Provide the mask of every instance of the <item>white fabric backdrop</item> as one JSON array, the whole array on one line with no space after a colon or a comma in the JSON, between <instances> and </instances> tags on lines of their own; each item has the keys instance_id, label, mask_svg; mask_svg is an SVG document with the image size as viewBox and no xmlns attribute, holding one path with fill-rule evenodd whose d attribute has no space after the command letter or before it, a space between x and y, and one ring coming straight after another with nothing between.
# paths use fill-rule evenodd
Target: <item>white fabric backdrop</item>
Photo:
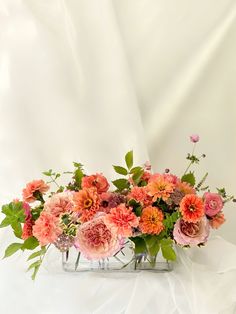
<instances>
[{"instance_id":1,"label":"white fabric backdrop","mask_svg":"<svg viewBox=\"0 0 236 314\"><path fill-rule=\"evenodd\" d=\"M88 171L103 171L110 179L113 175L111 165L119 163L126 151L134 148L136 163L145 162L149 156L155 170L161 171L167 167L181 173L185 166L184 157L191 147L187 136L193 132L201 135L198 151L206 153L208 157L199 167L200 175L209 169L211 187L220 186L223 182L230 194L235 192L235 162L236 157L235 124L236 112L235 101L236 5L234 0L204 1L178 0L99 0L0 0L0 145L1 149L0 166L0 202L4 203L19 195L24 184L29 180L40 177L41 172L51 167L59 171L68 169L74 160L84 163ZM0 262L0 313L45 313L49 314L124 313L187 313L205 314L226 313L236 313L236 246L214 236L206 248L182 252L174 273L159 275L141 273L137 275L107 275L87 274L72 276L62 272L56 254L52 252L36 282L32 283L25 272L24 258L19 255ZM231 205L226 207L227 224L215 233L236 244L235 224L236 220L235 208ZM11 236L6 231L0 230L0 252L11 240Z\"/></svg>"}]
</instances>

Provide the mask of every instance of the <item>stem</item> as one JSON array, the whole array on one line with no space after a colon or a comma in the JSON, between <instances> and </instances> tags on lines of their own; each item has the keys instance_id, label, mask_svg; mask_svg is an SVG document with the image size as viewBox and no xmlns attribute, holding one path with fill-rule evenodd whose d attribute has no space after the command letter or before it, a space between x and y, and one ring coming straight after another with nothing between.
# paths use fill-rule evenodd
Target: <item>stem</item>
<instances>
[{"instance_id":1,"label":"stem","mask_svg":"<svg viewBox=\"0 0 236 314\"><path fill-rule=\"evenodd\" d=\"M184 175L185 175L191 166L191 165L195 162L191 161L190 162L184 173ZM195 150L196 146L196 143L194 143L193 150L192 149L192 154L190 155L194 155Z\"/></svg>"},{"instance_id":2,"label":"stem","mask_svg":"<svg viewBox=\"0 0 236 314\"><path fill-rule=\"evenodd\" d=\"M56 181L51 175L50 177L53 183L54 182L59 189L60 187Z\"/></svg>"}]
</instances>

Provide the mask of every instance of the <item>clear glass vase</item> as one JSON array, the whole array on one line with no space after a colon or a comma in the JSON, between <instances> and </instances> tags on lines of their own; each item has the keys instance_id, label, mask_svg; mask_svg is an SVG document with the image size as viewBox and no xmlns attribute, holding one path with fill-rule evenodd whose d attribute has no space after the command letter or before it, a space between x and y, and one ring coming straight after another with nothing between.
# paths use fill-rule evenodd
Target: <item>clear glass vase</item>
<instances>
[{"instance_id":1,"label":"clear glass vase","mask_svg":"<svg viewBox=\"0 0 236 314\"><path fill-rule=\"evenodd\" d=\"M168 261L163 258L160 251L156 256L150 256L146 253L134 254L133 246L131 242L127 242L124 248L117 253L113 256L105 259L95 260L89 260L83 257L82 255L76 248L72 247L66 252L62 253L62 261L63 269L68 272L74 272L93 271L100 272L98 271L107 272L117 271L122 272L134 272L143 270L157 272L165 272L173 270L173 262Z\"/></svg>"}]
</instances>

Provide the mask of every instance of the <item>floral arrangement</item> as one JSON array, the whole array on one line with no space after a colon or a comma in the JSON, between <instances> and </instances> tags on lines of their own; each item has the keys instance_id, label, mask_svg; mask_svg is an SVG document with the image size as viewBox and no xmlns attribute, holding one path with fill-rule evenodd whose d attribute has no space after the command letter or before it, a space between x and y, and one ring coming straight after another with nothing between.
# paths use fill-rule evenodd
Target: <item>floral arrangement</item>
<instances>
[{"instance_id":1,"label":"floral arrangement","mask_svg":"<svg viewBox=\"0 0 236 314\"><path fill-rule=\"evenodd\" d=\"M151 165L147 162L142 166L133 166L133 151L128 152L125 157L125 166L113 166L114 170L122 177L112 182L115 188L111 191L109 181L100 173L89 175L84 173L82 164L74 163L74 172L65 172L64 175L71 175L73 179L65 186L59 186L58 181L62 174L53 172L51 169L43 173L50 181L35 180L27 184L22 193L22 200L15 199L11 203L2 206L2 212L5 216L0 227L11 227L15 235L20 241L13 243L7 247L4 257L8 257L20 250L28 250L33 251L27 260L34 262L27 268L33 271L32 278L34 279L50 246L53 245L63 253L74 247L85 257L90 260L98 260L108 258L114 255L122 249L127 238L133 243L133 249L136 254L140 253L155 257L160 250L165 259L172 261L176 259L176 255L173 244L184 247L201 246L207 242L210 230L220 227L225 221L223 207L226 202L234 200L233 196L228 196L224 188L220 188L213 192L205 184L208 173L196 184L195 173L189 170L192 165L198 163L205 155L198 156L194 154L196 144L199 140L199 135L192 135L190 138L194 146L192 153L187 156L189 164L181 178L173 174L167 169L162 173L151 173ZM50 187L53 183L56 187L55 191L49 192Z\"/></svg>"}]
</instances>

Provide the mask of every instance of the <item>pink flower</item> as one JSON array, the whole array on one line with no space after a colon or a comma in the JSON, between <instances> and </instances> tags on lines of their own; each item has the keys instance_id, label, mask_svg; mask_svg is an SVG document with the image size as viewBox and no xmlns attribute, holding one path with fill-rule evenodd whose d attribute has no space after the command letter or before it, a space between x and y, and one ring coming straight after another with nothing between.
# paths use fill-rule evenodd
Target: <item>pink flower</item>
<instances>
[{"instance_id":1,"label":"pink flower","mask_svg":"<svg viewBox=\"0 0 236 314\"><path fill-rule=\"evenodd\" d=\"M119 250L121 246L119 237L117 233L117 229L112 227L111 225L107 225L104 218L103 214L92 220L82 224L79 228L75 245L87 259L101 259L109 257L115 254Z\"/></svg>"},{"instance_id":2,"label":"pink flower","mask_svg":"<svg viewBox=\"0 0 236 314\"><path fill-rule=\"evenodd\" d=\"M33 234L38 240L41 246L44 246L50 243L51 243L55 242L60 234L62 234L62 230L59 225L59 218L56 217L51 214L44 211L42 211L39 217L36 221L34 226L33 227Z\"/></svg>"},{"instance_id":3,"label":"pink flower","mask_svg":"<svg viewBox=\"0 0 236 314\"><path fill-rule=\"evenodd\" d=\"M145 170L150 171L151 169L151 165L149 161L146 161L144 165Z\"/></svg>"},{"instance_id":4,"label":"pink flower","mask_svg":"<svg viewBox=\"0 0 236 314\"><path fill-rule=\"evenodd\" d=\"M29 237L33 236L33 226L34 222L32 220L28 219L28 221L27 219L23 226L22 234L21 238L24 240L28 239Z\"/></svg>"},{"instance_id":5,"label":"pink flower","mask_svg":"<svg viewBox=\"0 0 236 314\"><path fill-rule=\"evenodd\" d=\"M195 134L191 135L190 138L191 142L196 143L198 142L200 138L199 135Z\"/></svg>"},{"instance_id":6,"label":"pink flower","mask_svg":"<svg viewBox=\"0 0 236 314\"><path fill-rule=\"evenodd\" d=\"M38 192L41 194L43 194L47 192L49 188L49 186L42 180L34 180L26 185L26 188L24 188L22 193L23 197L23 201L30 203L35 201L37 199L35 194Z\"/></svg>"},{"instance_id":7,"label":"pink flower","mask_svg":"<svg viewBox=\"0 0 236 314\"><path fill-rule=\"evenodd\" d=\"M218 229L225 221L225 218L223 212L219 212L216 216L212 217L212 220L211 218L209 222L210 226L214 229Z\"/></svg>"},{"instance_id":8,"label":"pink flower","mask_svg":"<svg viewBox=\"0 0 236 314\"><path fill-rule=\"evenodd\" d=\"M147 183L151 177L151 173L147 171L144 171L143 176L142 174L141 180L146 182Z\"/></svg>"},{"instance_id":9,"label":"pink flower","mask_svg":"<svg viewBox=\"0 0 236 314\"><path fill-rule=\"evenodd\" d=\"M82 178L82 188L89 188L93 187L97 188L98 193L100 193L107 192L109 188L109 184L107 180L103 175L99 174L95 174L95 175L86 176Z\"/></svg>"},{"instance_id":10,"label":"pink flower","mask_svg":"<svg viewBox=\"0 0 236 314\"><path fill-rule=\"evenodd\" d=\"M28 203L24 202L23 201L23 205L22 205L24 210L25 218L26 220L30 220L32 218L31 209Z\"/></svg>"},{"instance_id":11,"label":"pink flower","mask_svg":"<svg viewBox=\"0 0 236 314\"><path fill-rule=\"evenodd\" d=\"M64 192L60 193L56 193L52 195L52 197L47 200L44 205L44 210L49 213L50 213L58 218L61 213L71 212L73 208L74 204L73 203L73 193L71 192Z\"/></svg>"},{"instance_id":12,"label":"pink flower","mask_svg":"<svg viewBox=\"0 0 236 314\"><path fill-rule=\"evenodd\" d=\"M215 193L206 192L204 195L204 206L205 212L207 216L212 217L216 215L216 214L222 210L223 206L223 202L221 197L219 194Z\"/></svg>"},{"instance_id":13,"label":"pink flower","mask_svg":"<svg viewBox=\"0 0 236 314\"><path fill-rule=\"evenodd\" d=\"M146 187L140 187L134 186L136 187L133 187L128 195L128 199L132 199L141 204L146 206L151 205L152 201L152 198L148 195L147 191L148 192Z\"/></svg>"},{"instance_id":14,"label":"pink flower","mask_svg":"<svg viewBox=\"0 0 236 314\"><path fill-rule=\"evenodd\" d=\"M126 237L128 237L132 235L132 229L133 227L137 227L139 223L139 218L132 212L132 208L131 207L127 208L124 204L122 204L117 207L112 209L111 208L110 214L107 214L104 218L105 223L112 226L116 228L119 235Z\"/></svg>"},{"instance_id":15,"label":"pink flower","mask_svg":"<svg viewBox=\"0 0 236 314\"><path fill-rule=\"evenodd\" d=\"M209 223L205 216L201 220L195 223L189 222L183 221L185 220L179 219L177 220L174 227L173 234L175 240L177 244L185 246L186 245L197 245L206 242L208 238L209 234Z\"/></svg>"},{"instance_id":16,"label":"pink flower","mask_svg":"<svg viewBox=\"0 0 236 314\"><path fill-rule=\"evenodd\" d=\"M111 208L117 207L119 205L126 202L126 197L123 195L118 193L110 192L106 192L101 194L100 195L100 206L99 211L106 212L104 213L109 213Z\"/></svg>"}]
</instances>

